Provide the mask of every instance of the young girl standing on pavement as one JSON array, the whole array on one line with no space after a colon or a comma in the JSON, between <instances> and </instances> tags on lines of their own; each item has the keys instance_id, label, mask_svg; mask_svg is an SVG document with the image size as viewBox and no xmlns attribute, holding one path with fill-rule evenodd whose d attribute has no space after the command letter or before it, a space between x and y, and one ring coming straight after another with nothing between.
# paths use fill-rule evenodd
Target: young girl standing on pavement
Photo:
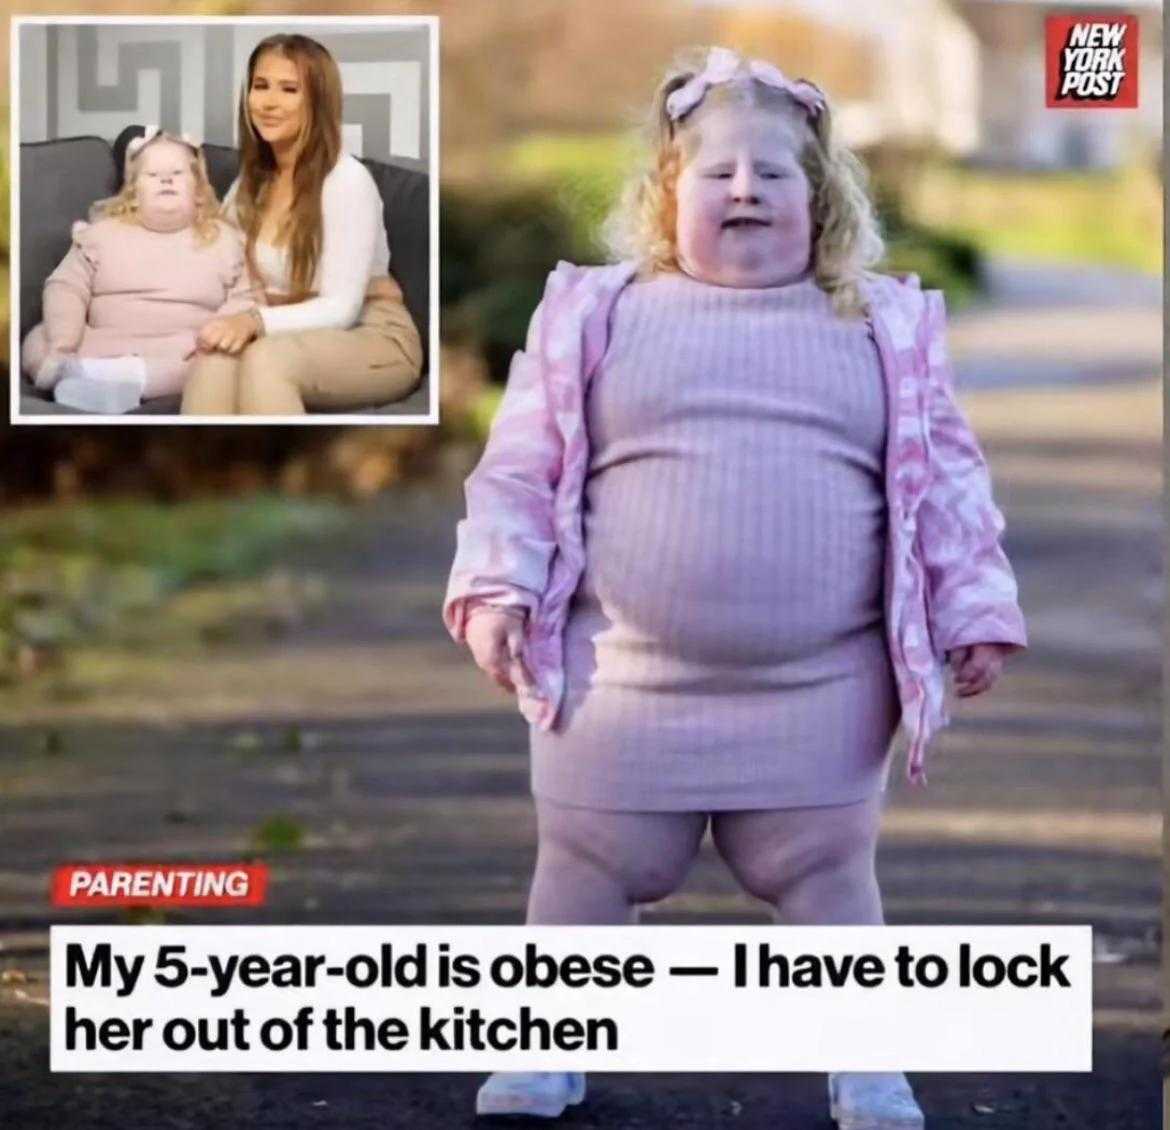
<instances>
[{"instance_id":1,"label":"young girl standing on pavement","mask_svg":"<svg viewBox=\"0 0 1170 1130\"><path fill-rule=\"evenodd\" d=\"M984 459L950 391L941 294L868 271L883 251L859 164L833 141L825 95L813 85L717 47L698 65L670 73L655 98L652 163L618 214L628 258L602 269L561 265L552 273L479 464L471 476L445 608L447 626L498 685L515 692L529 723L539 851L526 914L529 924L629 923L637 905L666 897L683 882L710 819L714 844L743 888L774 906L781 922L810 925L883 923L874 858L891 739L900 720L909 737L909 777L921 781L926 740L944 723L943 668L949 662L959 696L985 692L1026 637ZM903 1074L842 1073L829 1076L830 1110L841 1128L911 1130L924 1122ZM555 1115L584 1096L584 1076L567 1073L497 1073L480 1089L478 1112Z\"/></svg>"}]
</instances>

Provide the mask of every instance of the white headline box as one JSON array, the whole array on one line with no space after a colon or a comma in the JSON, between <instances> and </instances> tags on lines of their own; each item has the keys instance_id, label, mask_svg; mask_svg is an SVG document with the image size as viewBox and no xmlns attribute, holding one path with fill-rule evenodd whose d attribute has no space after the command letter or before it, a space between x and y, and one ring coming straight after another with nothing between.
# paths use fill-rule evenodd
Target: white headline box
<instances>
[{"instance_id":1,"label":"white headline box","mask_svg":"<svg viewBox=\"0 0 1170 1130\"><path fill-rule=\"evenodd\" d=\"M915 1070L920 1071L1089 1071L1092 1066L1092 952L1090 927L838 927L720 926L594 927L54 926L51 931L51 1069L57 1071L481 1071L494 1070L731 1071Z\"/></svg>"}]
</instances>

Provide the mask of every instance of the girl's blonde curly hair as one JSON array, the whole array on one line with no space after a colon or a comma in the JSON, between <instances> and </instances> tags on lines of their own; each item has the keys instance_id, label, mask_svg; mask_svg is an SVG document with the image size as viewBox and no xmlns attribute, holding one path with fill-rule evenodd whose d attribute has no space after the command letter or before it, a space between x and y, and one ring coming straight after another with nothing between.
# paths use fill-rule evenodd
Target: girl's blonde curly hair
<instances>
[{"instance_id":1,"label":"girl's blonde curly hair","mask_svg":"<svg viewBox=\"0 0 1170 1130\"><path fill-rule=\"evenodd\" d=\"M213 245L221 234L218 220L219 202L210 180L202 151L181 138L165 132L159 132L127 159L122 187L114 196L96 202L89 210L89 220L93 222L107 218L120 219L128 223L139 223L136 182L142 158L148 149L160 141L168 141L191 152L192 171L195 178L195 196L196 206L194 228L198 244Z\"/></svg>"},{"instance_id":2,"label":"girl's blonde curly hair","mask_svg":"<svg viewBox=\"0 0 1170 1130\"><path fill-rule=\"evenodd\" d=\"M810 115L786 93L758 81L711 86L695 110L673 123L665 110L668 97L703 69L707 49L693 56L689 53L667 73L656 92L646 127L649 162L628 179L617 207L609 215L602 230L609 252L617 259L635 259L644 272L678 271L676 183L705 107L736 104L787 113L803 133L804 143L798 156L809 182L813 230L812 266L815 282L830 296L835 311L844 317L861 316L868 312L862 285L863 276L884 257L884 243L869 194L867 172L854 154L833 140L830 109L827 104L819 114Z\"/></svg>"}]
</instances>

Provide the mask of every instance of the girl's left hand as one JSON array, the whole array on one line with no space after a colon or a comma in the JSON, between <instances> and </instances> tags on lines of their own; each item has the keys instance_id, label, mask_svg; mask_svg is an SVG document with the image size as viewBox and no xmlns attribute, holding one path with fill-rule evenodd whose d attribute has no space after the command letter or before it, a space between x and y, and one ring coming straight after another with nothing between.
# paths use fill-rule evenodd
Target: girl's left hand
<instances>
[{"instance_id":1,"label":"girl's left hand","mask_svg":"<svg viewBox=\"0 0 1170 1130\"><path fill-rule=\"evenodd\" d=\"M955 692L961 697L973 696L984 692L992 687L1000 675L1005 658L1015 650L1011 645L992 643L981 643L951 649L946 655L954 673Z\"/></svg>"},{"instance_id":2,"label":"girl's left hand","mask_svg":"<svg viewBox=\"0 0 1170 1130\"><path fill-rule=\"evenodd\" d=\"M196 344L199 351L208 352L219 350L233 355L241 352L244 348L256 335L257 328L255 319L250 313L244 312L224 317L213 318L202 327L197 335Z\"/></svg>"}]
</instances>

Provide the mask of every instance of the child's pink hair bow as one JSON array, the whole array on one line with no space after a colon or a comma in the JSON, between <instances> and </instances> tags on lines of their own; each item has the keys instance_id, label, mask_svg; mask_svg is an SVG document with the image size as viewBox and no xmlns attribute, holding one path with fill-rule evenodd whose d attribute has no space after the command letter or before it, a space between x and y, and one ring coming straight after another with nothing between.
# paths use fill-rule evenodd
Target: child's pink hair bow
<instances>
[{"instance_id":1,"label":"child's pink hair bow","mask_svg":"<svg viewBox=\"0 0 1170 1130\"><path fill-rule=\"evenodd\" d=\"M143 136L129 140L126 149L126 160L131 159L148 144L165 132L156 124L146 125ZM187 133L176 135L171 135L197 152L202 144Z\"/></svg>"},{"instance_id":2,"label":"child's pink hair bow","mask_svg":"<svg viewBox=\"0 0 1170 1130\"><path fill-rule=\"evenodd\" d=\"M711 86L737 81L746 82L754 79L788 94L814 117L824 110L826 103L822 91L814 84L806 80L791 81L774 65L761 60L745 60L727 48L715 47L710 49L703 70L693 76L682 86L668 96L665 107L668 118L676 123L700 103Z\"/></svg>"}]
</instances>

